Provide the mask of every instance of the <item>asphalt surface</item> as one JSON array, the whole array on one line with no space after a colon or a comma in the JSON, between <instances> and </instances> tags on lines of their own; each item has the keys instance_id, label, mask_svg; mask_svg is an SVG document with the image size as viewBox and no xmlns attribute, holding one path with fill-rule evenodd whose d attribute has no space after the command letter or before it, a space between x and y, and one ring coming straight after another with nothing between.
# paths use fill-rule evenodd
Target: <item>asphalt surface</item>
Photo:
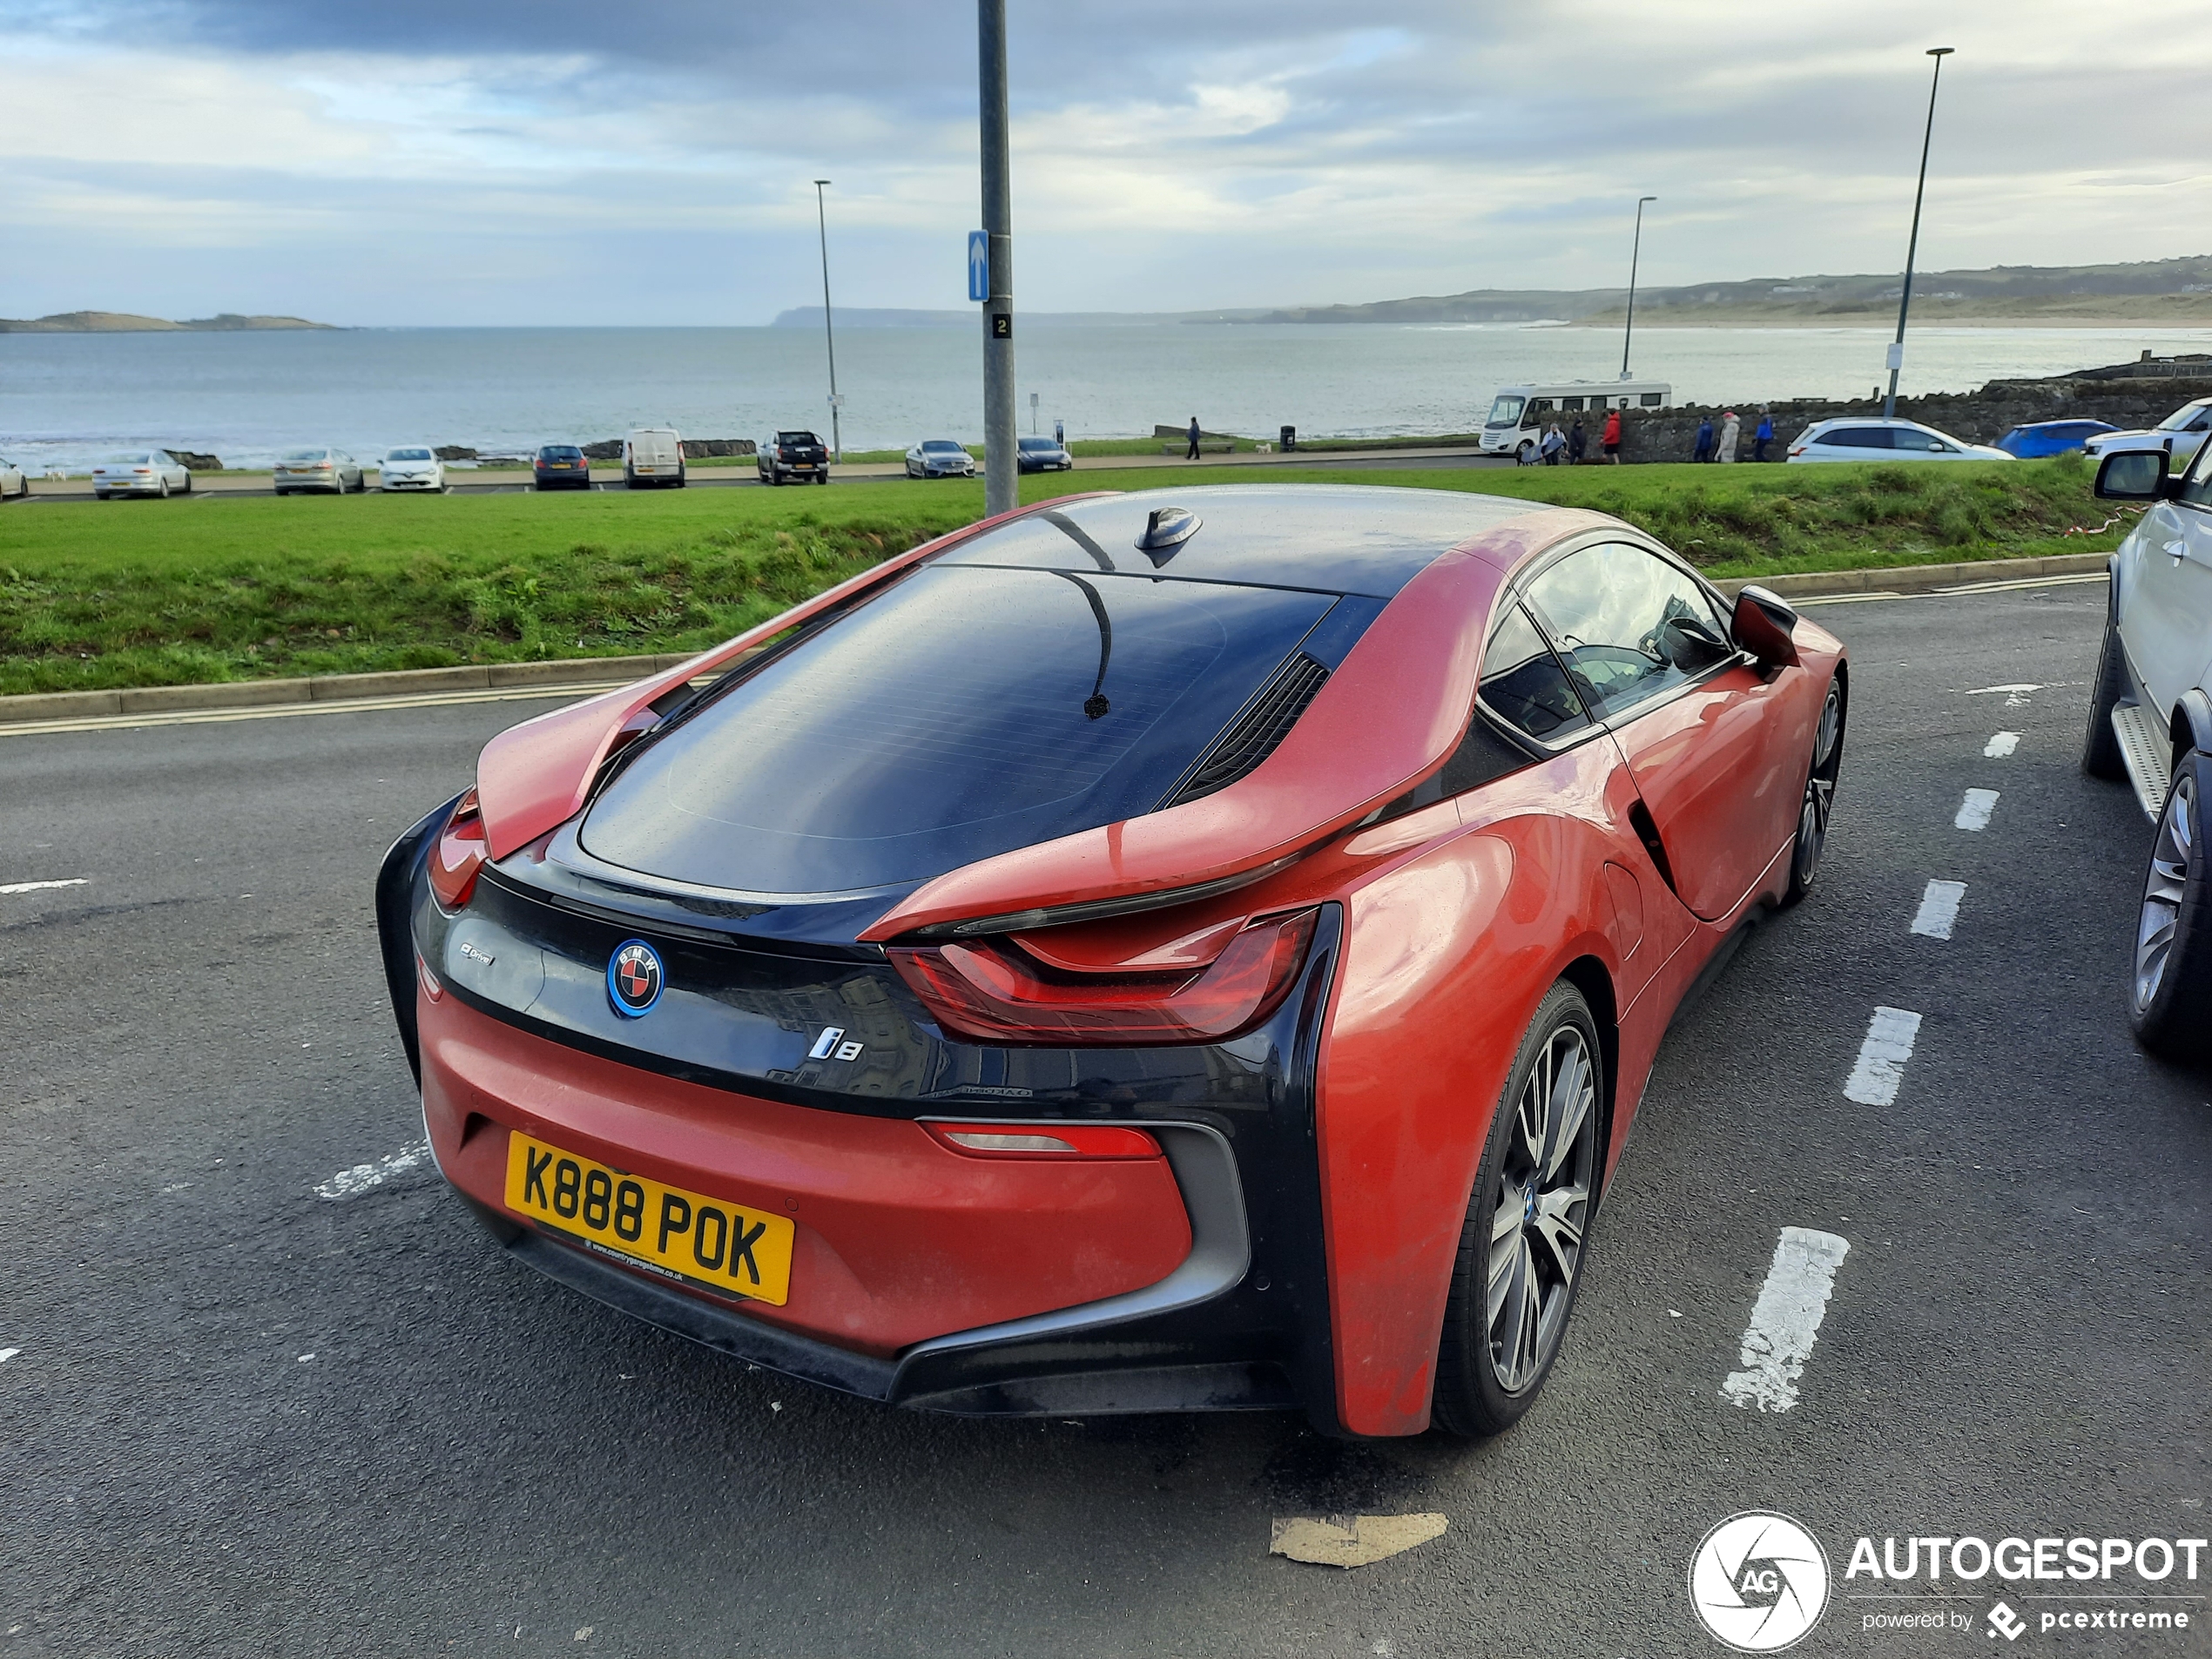
<instances>
[{"instance_id":1,"label":"asphalt surface","mask_svg":"<svg viewBox=\"0 0 2212 1659\"><path fill-rule=\"evenodd\" d=\"M0 895L0 987L7 1055L1 1211L0 1655L1700 1655L1722 1653L1692 1619L1684 1569L1709 1527L1750 1507L1798 1516L1830 1554L1838 1596L1798 1653L2066 1650L2056 1635L2001 1643L1980 1622L2002 1586L1947 1584L1971 1629L1868 1635L1844 1564L1857 1534L2204 1536L2212 1394L2212 1082L2148 1061L2128 1039L2121 991L2148 827L2126 789L2083 779L2074 763L2104 596L2096 583L1822 608L1855 651L1855 698L1827 867L1811 900L1763 927L1670 1035L1598 1226L1567 1349L1541 1404L1501 1440L1331 1443L1284 1415L979 1423L887 1412L745 1369L592 1305L502 1258L425 1163L337 1202L316 1185L415 1143L421 1126L373 950L369 882L388 839L465 778L480 742L534 705L450 707L20 738L0 741L0 884L82 879L84 885ZM1792 1411L1760 1413L1721 1392L1784 1226L1850 1241ZM1444 1537L1352 1573L1269 1556L1272 1516L1441 1511ZM1842 1092L1874 1008L1923 1016L1894 1103L1860 1106ZM1929 879L1967 884L1952 939L1907 932ZM2202 1601L2188 1635L2074 1637L2096 1652L2207 1652ZM1952 827L1967 786L2000 792L1986 830Z\"/></svg>"}]
</instances>

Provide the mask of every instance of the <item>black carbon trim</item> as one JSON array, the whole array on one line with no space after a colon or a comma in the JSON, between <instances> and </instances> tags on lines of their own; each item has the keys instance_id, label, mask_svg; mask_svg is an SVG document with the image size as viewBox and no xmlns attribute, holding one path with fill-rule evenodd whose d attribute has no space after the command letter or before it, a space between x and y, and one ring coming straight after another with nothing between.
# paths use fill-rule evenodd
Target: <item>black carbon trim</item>
<instances>
[{"instance_id":1,"label":"black carbon trim","mask_svg":"<svg viewBox=\"0 0 2212 1659\"><path fill-rule=\"evenodd\" d=\"M1162 805L1165 807L1184 804L1217 792L1247 775L1271 753L1330 677L1330 669L1301 651L1280 666Z\"/></svg>"}]
</instances>

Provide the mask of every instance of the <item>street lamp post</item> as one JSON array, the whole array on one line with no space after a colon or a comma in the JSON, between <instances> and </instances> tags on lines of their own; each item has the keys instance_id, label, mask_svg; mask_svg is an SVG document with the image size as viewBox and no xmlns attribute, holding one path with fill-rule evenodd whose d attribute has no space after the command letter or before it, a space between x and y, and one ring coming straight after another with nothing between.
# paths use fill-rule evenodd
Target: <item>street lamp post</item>
<instances>
[{"instance_id":1,"label":"street lamp post","mask_svg":"<svg viewBox=\"0 0 2212 1659\"><path fill-rule=\"evenodd\" d=\"M1620 379L1624 382L1630 378L1629 354L1633 325L1633 312L1638 263L1640 257L1641 219L1643 205L1659 199L1655 196L1648 195L1639 198L1636 207L1635 227L1632 250L1631 280L1629 287L1626 324L1624 327L1623 358Z\"/></svg>"},{"instance_id":2,"label":"street lamp post","mask_svg":"<svg viewBox=\"0 0 2212 1659\"><path fill-rule=\"evenodd\" d=\"M838 464L842 464L840 417L840 404L835 376L833 334L832 320L829 273L826 253L826 219L823 189L833 181L818 179L814 180L818 196L818 231L819 236L823 279L826 341L827 351L831 410L833 425L833 450Z\"/></svg>"},{"instance_id":3,"label":"street lamp post","mask_svg":"<svg viewBox=\"0 0 2212 1659\"><path fill-rule=\"evenodd\" d=\"M984 395L987 516L1010 512L1018 503L1011 259L1010 168L1004 0L978 0L979 92L982 221L988 244L988 298L984 307Z\"/></svg>"},{"instance_id":4,"label":"street lamp post","mask_svg":"<svg viewBox=\"0 0 2212 1659\"><path fill-rule=\"evenodd\" d=\"M1884 419L1894 418L1898 383L1903 360L1903 345L1912 293L1919 230L1942 58L1956 51L1952 47L1930 49L1926 54L1935 59L1908 249L1908 256L1903 282L1897 334L1888 354L1889 381L1884 408Z\"/></svg>"}]
</instances>

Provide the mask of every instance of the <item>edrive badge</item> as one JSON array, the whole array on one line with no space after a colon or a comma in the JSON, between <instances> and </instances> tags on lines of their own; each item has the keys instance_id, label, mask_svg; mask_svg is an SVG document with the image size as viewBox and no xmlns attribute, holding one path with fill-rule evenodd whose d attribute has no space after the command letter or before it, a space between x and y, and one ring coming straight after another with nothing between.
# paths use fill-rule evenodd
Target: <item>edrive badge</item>
<instances>
[{"instance_id":1,"label":"edrive badge","mask_svg":"<svg viewBox=\"0 0 2212 1659\"><path fill-rule=\"evenodd\" d=\"M664 985L664 968L656 951L644 941L632 939L620 945L608 964L607 979L610 1001L617 1014L629 1018L638 1018L651 1011L659 999Z\"/></svg>"}]
</instances>

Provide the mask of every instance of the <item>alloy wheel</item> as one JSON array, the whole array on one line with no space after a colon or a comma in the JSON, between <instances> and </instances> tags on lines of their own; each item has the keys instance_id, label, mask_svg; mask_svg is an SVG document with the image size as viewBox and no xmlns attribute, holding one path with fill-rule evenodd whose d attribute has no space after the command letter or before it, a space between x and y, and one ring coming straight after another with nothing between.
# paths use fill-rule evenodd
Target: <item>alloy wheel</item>
<instances>
[{"instance_id":1,"label":"alloy wheel","mask_svg":"<svg viewBox=\"0 0 2212 1659\"><path fill-rule=\"evenodd\" d=\"M1492 1366L1500 1386L1508 1393L1518 1392L1540 1376L1560 1341L1582 1250L1595 1165L1595 1072L1583 1032L1569 1024L1553 1032L1526 1081L1515 1109L1515 1121L1500 1166L1497 1204L1491 1224L1487 1268L1487 1331Z\"/></svg>"},{"instance_id":2,"label":"alloy wheel","mask_svg":"<svg viewBox=\"0 0 2212 1659\"><path fill-rule=\"evenodd\" d=\"M1842 712L1839 686L1831 682L1820 716L1800 814L1794 857L1795 884L1800 890L1810 887L1817 875L1831 813L1838 766Z\"/></svg>"},{"instance_id":3,"label":"alloy wheel","mask_svg":"<svg viewBox=\"0 0 2212 1659\"><path fill-rule=\"evenodd\" d=\"M2185 772L2175 779L2161 817L2149 865L2139 921L2134 961L2134 1001L2138 1014L2148 1009L2157 995L2169 966L2182 903L2186 901L2188 868L2195 825L2195 779Z\"/></svg>"}]
</instances>

